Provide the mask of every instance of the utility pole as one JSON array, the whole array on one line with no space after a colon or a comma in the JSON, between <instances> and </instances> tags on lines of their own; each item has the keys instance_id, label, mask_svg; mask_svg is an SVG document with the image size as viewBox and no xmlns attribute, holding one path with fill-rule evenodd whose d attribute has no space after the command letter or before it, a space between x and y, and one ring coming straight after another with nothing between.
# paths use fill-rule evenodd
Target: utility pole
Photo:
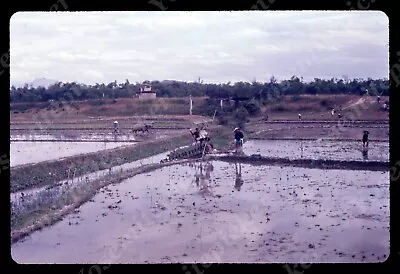
<instances>
[{"instance_id":1,"label":"utility pole","mask_svg":"<svg viewBox=\"0 0 400 274\"><path fill-rule=\"evenodd\" d=\"M190 117L192 114L193 104L192 100L192 96L190 94L190 108L189 113Z\"/></svg>"}]
</instances>

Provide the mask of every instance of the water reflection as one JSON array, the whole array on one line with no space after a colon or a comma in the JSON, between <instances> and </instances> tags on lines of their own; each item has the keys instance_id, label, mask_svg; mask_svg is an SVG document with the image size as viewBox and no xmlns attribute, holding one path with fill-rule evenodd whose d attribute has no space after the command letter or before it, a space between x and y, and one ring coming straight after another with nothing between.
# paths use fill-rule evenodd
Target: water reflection
<instances>
[{"instance_id":1,"label":"water reflection","mask_svg":"<svg viewBox=\"0 0 400 274\"><path fill-rule=\"evenodd\" d=\"M113 133L106 134L102 133L90 133L80 134L72 132L64 131L66 132L54 132L47 134L12 134L10 137L10 141L60 141L70 141L68 142L75 141L136 141L135 136L132 134Z\"/></svg>"},{"instance_id":2,"label":"water reflection","mask_svg":"<svg viewBox=\"0 0 400 274\"><path fill-rule=\"evenodd\" d=\"M364 147L362 150L363 161L364 160L368 160L368 147Z\"/></svg>"},{"instance_id":3,"label":"water reflection","mask_svg":"<svg viewBox=\"0 0 400 274\"><path fill-rule=\"evenodd\" d=\"M207 162L205 163L201 162L199 163L194 163L193 165L195 168L195 179L194 181L197 187L199 187L199 193L202 195L213 195L212 191L211 180L211 173L214 169L214 167L211 162Z\"/></svg>"},{"instance_id":4,"label":"water reflection","mask_svg":"<svg viewBox=\"0 0 400 274\"><path fill-rule=\"evenodd\" d=\"M234 188L240 191L241 187L243 184L242 174L241 163L235 163L235 179L235 183Z\"/></svg>"}]
</instances>

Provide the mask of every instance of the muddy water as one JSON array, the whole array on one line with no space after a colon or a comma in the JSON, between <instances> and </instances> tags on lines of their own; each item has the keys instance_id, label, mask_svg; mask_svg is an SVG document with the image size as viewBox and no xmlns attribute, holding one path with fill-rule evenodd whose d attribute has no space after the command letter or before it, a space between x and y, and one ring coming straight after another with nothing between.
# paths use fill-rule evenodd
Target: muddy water
<instances>
[{"instance_id":1,"label":"muddy water","mask_svg":"<svg viewBox=\"0 0 400 274\"><path fill-rule=\"evenodd\" d=\"M112 167L111 169L97 171L97 172L88 173L82 176L78 176L72 179L61 181L54 185L30 189L16 192L10 194L10 205L14 213L20 213L37 208L38 204L42 205L54 203L62 194L75 188L79 188L83 184L85 184L125 170L148 164L158 163L167 156L168 152L165 152L139 160L124 164ZM22 198L21 192L24 195Z\"/></svg>"},{"instance_id":2,"label":"muddy water","mask_svg":"<svg viewBox=\"0 0 400 274\"><path fill-rule=\"evenodd\" d=\"M54 160L70 156L94 152L133 144L135 143L119 142L79 142L14 142L10 141L10 166L12 167L25 164L42 162L40 161Z\"/></svg>"},{"instance_id":3,"label":"muddy water","mask_svg":"<svg viewBox=\"0 0 400 274\"><path fill-rule=\"evenodd\" d=\"M123 141L136 141L134 134L126 134L128 133L123 134L103 133L104 134L96 133L90 133L82 134L76 131L72 131L68 132L64 131L59 133L54 132L51 134L11 134L11 141L70 141L75 141L73 140L80 141L110 141L114 142Z\"/></svg>"},{"instance_id":4,"label":"muddy water","mask_svg":"<svg viewBox=\"0 0 400 274\"><path fill-rule=\"evenodd\" d=\"M389 142L378 142L370 143L368 149L363 149L361 142L354 142L316 141L274 140L250 140L244 143L243 148L244 153L249 155L256 154L261 154L262 156L277 157L295 159L301 159L299 158L310 159L337 160L350 160L373 161L389 161Z\"/></svg>"},{"instance_id":5,"label":"muddy water","mask_svg":"<svg viewBox=\"0 0 400 274\"><path fill-rule=\"evenodd\" d=\"M78 130L70 129L72 130L44 130L40 131L34 130L18 131L12 131L10 136L11 140L20 141L41 141L45 140L58 141L71 141L75 140L82 141L132 141L139 140L145 138L153 138L161 136L168 136L179 133L183 132L182 130L168 129L169 130L159 129L155 130L153 129L148 133L133 133L129 130L120 130L119 134L115 134L111 131L107 130L98 130L88 129L88 131Z\"/></svg>"},{"instance_id":6,"label":"muddy water","mask_svg":"<svg viewBox=\"0 0 400 274\"><path fill-rule=\"evenodd\" d=\"M91 201L81 206L78 211L53 226L34 233L23 241L12 245L12 257L19 263L104 263L209 262L375 262L385 260L389 253L389 174L381 172L307 169L270 166L256 166L215 162L192 165L165 167L150 173L136 176L121 183L103 188Z\"/></svg>"}]
</instances>

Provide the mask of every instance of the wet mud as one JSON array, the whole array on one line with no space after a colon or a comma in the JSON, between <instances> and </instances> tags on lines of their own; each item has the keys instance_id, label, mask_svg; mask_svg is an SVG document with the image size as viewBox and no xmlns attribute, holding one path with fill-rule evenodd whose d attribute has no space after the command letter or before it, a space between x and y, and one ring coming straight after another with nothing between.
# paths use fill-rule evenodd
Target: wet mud
<instances>
[{"instance_id":1,"label":"wet mud","mask_svg":"<svg viewBox=\"0 0 400 274\"><path fill-rule=\"evenodd\" d=\"M47 227L12 245L12 258L19 263L146 263L197 262L383 262L389 254L389 172L309 169L294 167L262 166L229 163L220 161L207 162L168 166L148 173L137 175L120 183L102 188L96 196L52 227Z\"/></svg>"},{"instance_id":2,"label":"wet mud","mask_svg":"<svg viewBox=\"0 0 400 274\"><path fill-rule=\"evenodd\" d=\"M389 142L370 142L368 148L363 148L362 142L352 141L346 141L342 142L336 141L323 141L325 140L313 141L285 140L249 140L243 144L243 152L248 155L259 154L262 156L295 159L332 160L361 161L376 161L389 162Z\"/></svg>"},{"instance_id":3,"label":"wet mud","mask_svg":"<svg viewBox=\"0 0 400 274\"><path fill-rule=\"evenodd\" d=\"M362 138L362 134L363 130L368 130L370 133L370 140L389 141L389 125L387 123L374 123L372 124L365 122L356 123L352 122L348 124L348 122L338 123L316 122L312 123L309 121L296 122L292 121L286 123L278 122L272 123L274 122L261 123L249 125L246 129L251 136L255 138L266 139L280 139L284 138L291 139L317 139L321 138L328 139L349 139L360 142Z\"/></svg>"}]
</instances>

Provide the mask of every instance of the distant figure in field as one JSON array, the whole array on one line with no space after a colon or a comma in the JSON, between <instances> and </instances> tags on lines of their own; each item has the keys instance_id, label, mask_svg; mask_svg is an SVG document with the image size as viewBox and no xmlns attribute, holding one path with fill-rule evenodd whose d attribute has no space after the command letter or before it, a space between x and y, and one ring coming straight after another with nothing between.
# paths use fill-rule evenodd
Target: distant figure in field
<instances>
[{"instance_id":1,"label":"distant figure in field","mask_svg":"<svg viewBox=\"0 0 400 274\"><path fill-rule=\"evenodd\" d=\"M379 104L381 100L379 94L377 97L377 101Z\"/></svg>"},{"instance_id":2,"label":"distant figure in field","mask_svg":"<svg viewBox=\"0 0 400 274\"><path fill-rule=\"evenodd\" d=\"M385 102L383 106L384 110L384 111L388 111L389 107L388 102Z\"/></svg>"},{"instance_id":3,"label":"distant figure in field","mask_svg":"<svg viewBox=\"0 0 400 274\"><path fill-rule=\"evenodd\" d=\"M302 115L300 114L298 114L299 121L300 120L302 119Z\"/></svg>"},{"instance_id":4,"label":"distant figure in field","mask_svg":"<svg viewBox=\"0 0 400 274\"><path fill-rule=\"evenodd\" d=\"M362 140L363 144L363 147L368 147L369 141L368 136L369 138L369 133L368 131L364 131Z\"/></svg>"},{"instance_id":5,"label":"distant figure in field","mask_svg":"<svg viewBox=\"0 0 400 274\"><path fill-rule=\"evenodd\" d=\"M118 121L114 121L114 133L117 133L118 131Z\"/></svg>"},{"instance_id":6,"label":"distant figure in field","mask_svg":"<svg viewBox=\"0 0 400 274\"><path fill-rule=\"evenodd\" d=\"M335 113L335 109L333 109L332 109L331 114L333 117Z\"/></svg>"}]
</instances>

